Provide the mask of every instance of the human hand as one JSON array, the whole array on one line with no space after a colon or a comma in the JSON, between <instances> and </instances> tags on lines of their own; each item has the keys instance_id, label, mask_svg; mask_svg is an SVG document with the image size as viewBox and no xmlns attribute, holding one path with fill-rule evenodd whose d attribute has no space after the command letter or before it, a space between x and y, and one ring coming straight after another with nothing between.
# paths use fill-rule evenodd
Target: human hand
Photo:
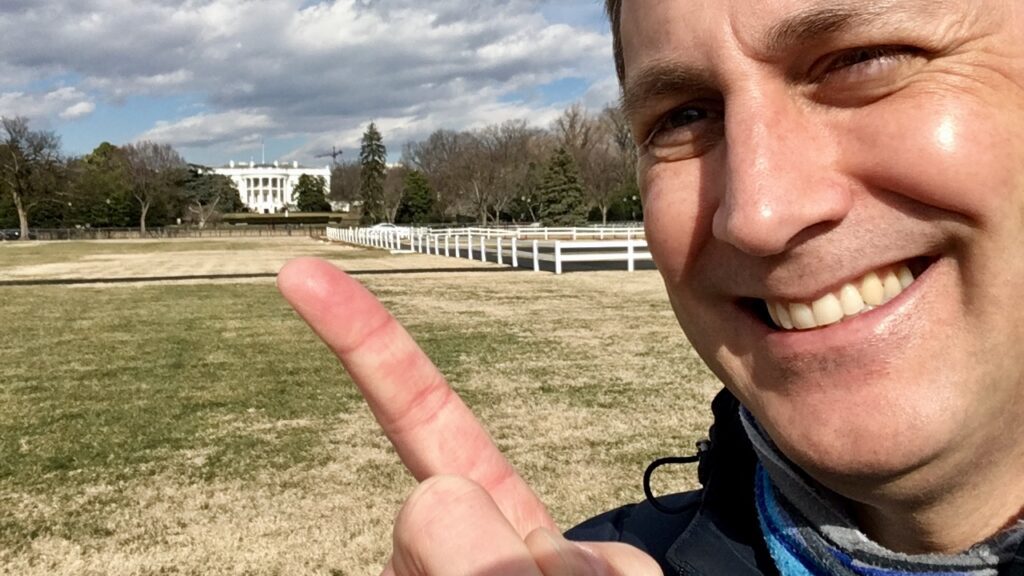
<instances>
[{"instance_id":1,"label":"human hand","mask_svg":"<svg viewBox=\"0 0 1024 576\"><path fill-rule=\"evenodd\" d=\"M420 483L401 509L394 528L392 556L383 574L398 576L470 576L499 575L562 576L589 574L616 576L654 576L662 573L655 561L634 547L617 543L570 543L562 537L545 507L492 442L491 437L401 325L362 285L325 261L307 258L290 261L277 276L280 292L340 360L366 400L371 411L406 467Z\"/></svg>"}]
</instances>

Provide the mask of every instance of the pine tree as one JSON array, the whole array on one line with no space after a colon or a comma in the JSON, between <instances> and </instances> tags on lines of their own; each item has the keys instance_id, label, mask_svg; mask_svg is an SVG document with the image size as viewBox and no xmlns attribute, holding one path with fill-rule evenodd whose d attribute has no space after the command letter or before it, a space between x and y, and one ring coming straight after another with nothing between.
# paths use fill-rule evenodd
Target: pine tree
<instances>
[{"instance_id":1,"label":"pine tree","mask_svg":"<svg viewBox=\"0 0 1024 576\"><path fill-rule=\"evenodd\" d=\"M563 147L559 147L548 161L538 193L539 197L539 217L545 226L574 226L586 224L587 206L584 200L581 178L572 155Z\"/></svg>"},{"instance_id":2,"label":"pine tree","mask_svg":"<svg viewBox=\"0 0 1024 576\"><path fill-rule=\"evenodd\" d=\"M410 171L405 179L403 195L396 220L402 223L412 223L421 224L429 222L434 219L436 196L425 176L420 171Z\"/></svg>"},{"instance_id":3,"label":"pine tree","mask_svg":"<svg viewBox=\"0 0 1024 576\"><path fill-rule=\"evenodd\" d=\"M322 176L314 176L307 174L301 174L293 192L293 198L299 211L304 212L331 212L330 205L325 197L326 187L326 179Z\"/></svg>"},{"instance_id":4,"label":"pine tree","mask_svg":"<svg viewBox=\"0 0 1024 576\"><path fill-rule=\"evenodd\" d=\"M360 186L359 195L362 202L362 220L364 224L380 222L385 219L383 198L384 194L384 182L386 175L386 161L387 153L382 137L375 124L371 122L363 135L360 152Z\"/></svg>"}]
</instances>

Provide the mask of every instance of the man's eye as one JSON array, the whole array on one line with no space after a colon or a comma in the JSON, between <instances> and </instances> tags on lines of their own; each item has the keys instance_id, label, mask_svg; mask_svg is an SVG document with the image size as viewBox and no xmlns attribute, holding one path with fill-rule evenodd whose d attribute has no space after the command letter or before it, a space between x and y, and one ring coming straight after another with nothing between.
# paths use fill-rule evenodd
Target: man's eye
<instances>
[{"instance_id":1,"label":"man's eye","mask_svg":"<svg viewBox=\"0 0 1024 576\"><path fill-rule=\"evenodd\" d=\"M820 103L842 107L855 107L864 106L882 99L902 89L929 60L925 50L906 45L891 45L855 48L828 55L820 60L808 70L807 83L812 88L813 98Z\"/></svg>"},{"instance_id":2,"label":"man's eye","mask_svg":"<svg viewBox=\"0 0 1024 576\"><path fill-rule=\"evenodd\" d=\"M660 120L640 148L641 155L651 154L658 161L675 161L694 157L703 153L714 139L715 132L721 132L714 127L721 124L722 112L714 107L687 105L672 110Z\"/></svg>"},{"instance_id":3,"label":"man's eye","mask_svg":"<svg viewBox=\"0 0 1024 576\"><path fill-rule=\"evenodd\" d=\"M822 62L811 75L819 84L831 82L853 82L880 78L897 71L904 65L921 57L921 50L907 46L878 46L874 47L863 47L845 51Z\"/></svg>"}]
</instances>

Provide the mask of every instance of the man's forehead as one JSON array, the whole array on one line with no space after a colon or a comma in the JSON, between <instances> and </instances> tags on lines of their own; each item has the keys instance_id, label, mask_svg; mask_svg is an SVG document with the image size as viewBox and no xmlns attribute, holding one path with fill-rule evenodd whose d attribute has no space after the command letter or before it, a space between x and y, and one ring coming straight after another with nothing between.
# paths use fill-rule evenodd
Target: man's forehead
<instances>
[{"instance_id":1,"label":"man's forehead","mask_svg":"<svg viewBox=\"0 0 1024 576\"><path fill-rule=\"evenodd\" d=\"M650 98L676 90L691 93L713 88L721 53L742 53L745 57L768 62L784 54L799 54L812 44L827 44L836 48L852 48L863 42L868 45L880 43L902 44L901 39L912 38L914 45L924 49L937 47L950 28L967 26L981 10L999 0L970 2L949 0L773 0L756 4L743 0L656 0L646 3L642 0L626 0L623 5L621 35L625 73L623 87L626 110L634 110Z\"/></svg>"},{"instance_id":2,"label":"man's forehead","mask_svg":"<svg viewBox=\"0 0 1024 576\"><path fill-rule=\"evenodd\" d=\"M640 55L648 57L654 52L679 49L691 52L713 49L715 43L729 36L744 50L765 57L795 44L803 43L826 34L841 34L844 30L879 25L911 27L950 12L957 7L967 10L978 2L943 0L774 0L759 2L740 0L624 0L621 17L621 32L625 59Z\"/></svg>"}]
</instances>

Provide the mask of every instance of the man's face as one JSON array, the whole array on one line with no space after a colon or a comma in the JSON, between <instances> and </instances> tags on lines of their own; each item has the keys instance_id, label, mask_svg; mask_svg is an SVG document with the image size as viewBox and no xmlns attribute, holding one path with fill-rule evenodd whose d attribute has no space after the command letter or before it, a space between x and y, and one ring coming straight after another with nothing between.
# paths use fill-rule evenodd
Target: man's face
<instances>
[{"instance_id":1,"label":"man's face","mask_svg":"<svg viewBox=\"0 0 1024 576\"><path fill-rule=\"evenodd\" d=\"M754 414L788 456L832 487L896 481L897 490L921 490L955 482L966 463L1016 449L1024 423L1024 28L1024 2L1009 0L832 0L625 0L621 22L627 109L642 155L639 170L648 240L682 328L714 371Z\"/></svg>"}]
</instances>

